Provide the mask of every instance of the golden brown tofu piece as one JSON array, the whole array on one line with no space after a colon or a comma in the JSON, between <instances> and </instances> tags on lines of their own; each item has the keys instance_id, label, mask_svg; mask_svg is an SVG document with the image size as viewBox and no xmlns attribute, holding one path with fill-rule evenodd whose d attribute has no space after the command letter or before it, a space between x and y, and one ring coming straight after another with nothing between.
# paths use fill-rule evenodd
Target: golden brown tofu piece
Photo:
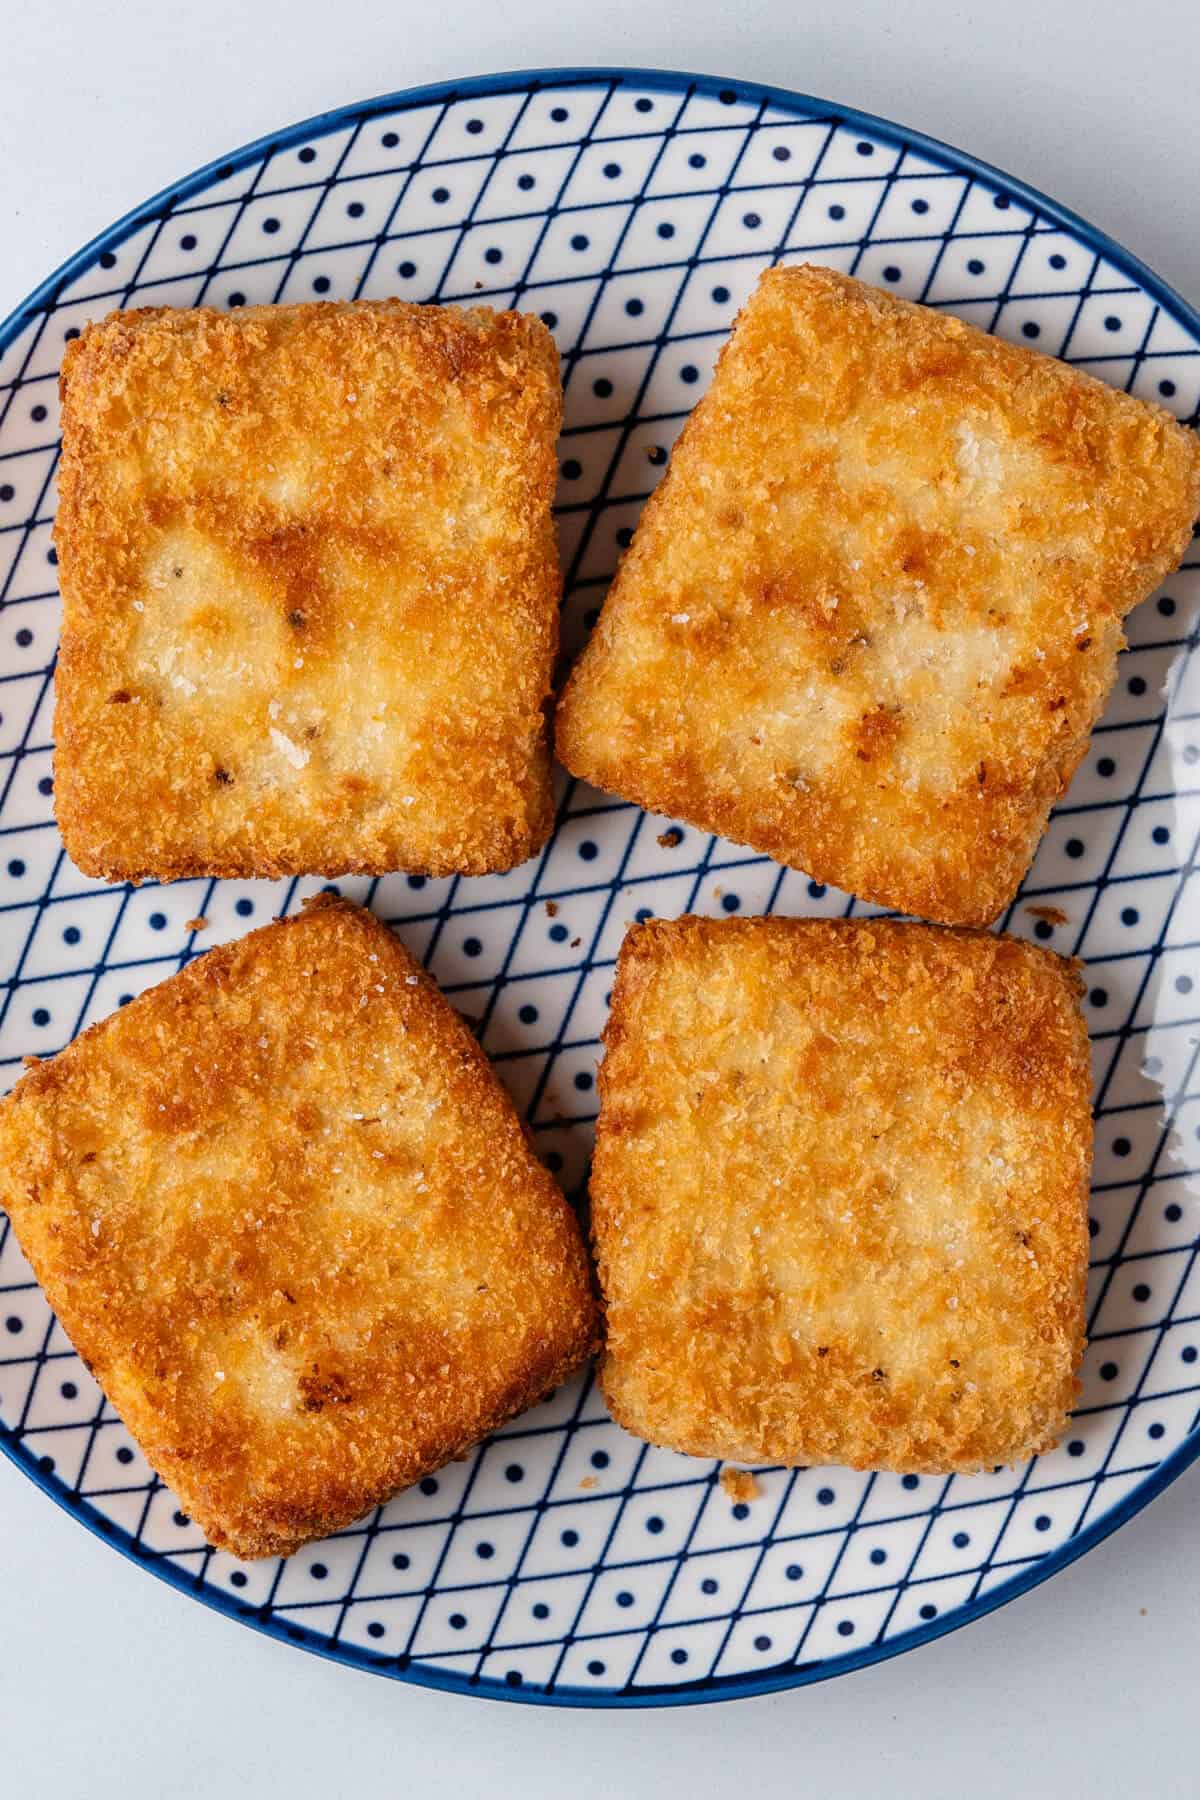
<instances>
[{"instance_id":1,"label":"golden brown tofu piece","mask_svg":"<svg viewBox=\"0 0 1200 1800\"><path fill-rule=\"evenodd\" d=\"M1057 797L1070 781L1113 682L1124 616L1180 562L1200 505L1200 440L1162 411L1053 360L815 266L768 270L742 314L638 529L559 707L556 748L569 770L607 791L753 847L871 901L949 923L987 924L1015 894Z\"/></svg>"},{"instance_id":2,"label":"golden brown tofu piece","mask_svg":"<svg viewBox=\"0 0 1200 1800\"><path fill-rule=\"evenodd\" d=\"M360 908L335 900L212 951L86 1032L58 1057L33 1069L0 1107L0 1199L61 1323L153 1465L213 1543L245 1557L285 1554L352 1521L460 1452L565 1379L593 1348L594 1311L585 1246L561 1191L530 1150L517 1115L463 1021L386 927Z\"/></svg>"},{"instance_id":3,"label":"golden brown tofu piece","mask_svg":"<svg viewBox=\"0 0 1200 1800\"><path fill-rule=\"evenodd\" d=\"M536 316L387 302L115 313L68 346L62 371L63 444L56 540L65 613L56 684L56 806L67 849L81 870L110 880L391 871L474 874L511 868L543 845L553 819L545 714L557 641L558 566L551 513L561 389L554 340Z\"/></svg>"},{"instance_id":4,"label":"golden brown tofu piece","mask_svg":"<svg viewBox=\"0 0 1200 1800\"><path fill-rule=\"evenodd\" d=\"M608 1332L601 1382L614 1418L644 1439L691 1454L754 1463L809 1464L949 1474L1023 1460L1053 1444L1075 1397L1083 1344L1091 1142L1088 1047L1075 965L1024 941L894 921L687 918L632 927L623 941L607 1034L592 1186L593 1225Z\"/></svg>"}]
</instances>

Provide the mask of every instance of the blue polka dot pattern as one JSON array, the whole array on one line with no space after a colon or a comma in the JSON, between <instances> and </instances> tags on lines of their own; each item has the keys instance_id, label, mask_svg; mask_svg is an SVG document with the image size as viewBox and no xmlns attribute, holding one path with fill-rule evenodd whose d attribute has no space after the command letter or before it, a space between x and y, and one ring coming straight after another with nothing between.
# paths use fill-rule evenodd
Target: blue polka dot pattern
<instances>
[{"instance_id":1,"label":"blue polka dot pattern","mask_svg":"<svg viewBox=\"0 0 1200 1800\"><path fill-rule=\"evenodd\" d=\"M0 1020L6 1079L211 944L293 911L324 884L201 883L136 893L90 883L58 862L46 705L55 646L54 551L46 523L57 428L56 361L96 303L142 305L154 284L185 277L196 298L219 307L390 292L415 300L512 302L543 317L562 351L567 405L558 497L567 570L563 644L572 651L595 620L605 587L760 262L778 255L829 257L895 292L992 322L1003 337L1059 352L1064 308L1079 307L1067 353L1186 416L1196 404L1200 327L1132 268L1087 298L1088 270L1115 257L1066 218L926 143L738 87L628 79L523 88L482 83L285 133L133 218L15 318L0 368L0 590L10 621L0 637L0 807L12 965ZM1191 1028L1198 972L1179 874L1193 848L1170 784L1193 785L1200 739L1182 716L1163 729L1163 692L1184 688L1200 613L1200 573L1189 566L1131 619L1118 690L1086 763L1058 808L1027 885L1007 927L1091 963L1086 1013L1101 1045L1093 1238L1097 1285L1082 1412L1039 1470L989 1476L989 1507L972 1508L970 1483L833 1471L764 1470L758 1499L729 1499L710 1464L649 1455L607 1420L594 1389L579 1381L496 1439L285 1570L215 1557L197 1573L198 1529L148 1482L143 1462L98 1408L94 1381L66 1350L45 1356L49 1318L41 1296L0 1265L6 1367L28 1374L28 1413L3 1411L0 1447L157 1572L292 1640L330 1648L316 1615L343 1616L334 1653L395 1675L530 1700L549 1688L605 1698L780 1685L887 1652L1005 1596L1005 1567L1052 1566L1076 1526L1098 1533L1120 1514L1109 1473L1190 1453L1200 1379L1200 1340L1173 1313L1181 1287L1166 1264L1194 1256L1196 1211L1185 1172L1157 1186L1159 1142L1188 1078L1159 1034ZM545 855L507 876L447 882L413 874L339 884L392 922L472 1018L484 1048L512 1066L536 1146L570 1195L583 1193L597 1101L595 1074L619 934L630 921L688 911L744 918L768 909L839 916L862 908L825 884L569 784ZM1135 1417L1134 1333L1157 1344L1154 1388ZM227 245L211 235L216 183L233 222ZM1152 996L1163 1025L1129 1027L1141 995ZM1194 1122L1178 1129L1179 1157L1200 1155ZM733 179L723 144L745 140Z\"/></svg>"}]
</instances>

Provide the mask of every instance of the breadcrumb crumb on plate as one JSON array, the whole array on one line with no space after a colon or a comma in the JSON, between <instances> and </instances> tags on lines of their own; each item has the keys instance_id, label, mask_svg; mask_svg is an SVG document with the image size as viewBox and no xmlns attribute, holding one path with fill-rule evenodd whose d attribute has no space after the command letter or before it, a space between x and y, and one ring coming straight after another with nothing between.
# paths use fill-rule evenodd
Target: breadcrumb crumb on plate
<instances>
[{"instance_id":1,"label":"breadcrumb crumb on plate","mask_svg":"<svg viewBox=\"0 0 1200 1800\"><path fill-rule=\"evenodd\" d=\"M759 1497L761 1489L753 1471L727 1466L721 1470L719 1480L723 1491L734 1503L748 1503Z\"/></svg>"},{"instance_id":2,"label":"breadcrumb crumb on plate","mask_svg":"<svg viewBox=\"0 0 1200 1800\"><path fill-rule=\"evenodd\" d=\"M1082 1352L1092 1137L1088 1045L1074 964L1017 939L898 922L765 919L713 921L689 917L631 927L620 954L600 1081L601 1107L592 1177L592 1220L608 1331L601 1380L613 1416L638 1436L679 1451L755 1464L834 1464L922 1473L968 1472L1023 1460L1053 1445L1074 1401Z\"/></svg>"},{"instance_id":3,"label":"breadcrumb crumb on plate","mask_svg":"<svg viewBox=\"0 0 1200 1800\"><path fill-rule=\"evenodd\" d=\"M1057 361L825 269L806 266L768 270L739 317L711 385L682 432L559 705L556 749L569 770L598 787L752 847L875 903L952 924L989 924L1014 895L1057 799L1076 769L1114 680L1124 616L1181 561L1200 505L1200 439L1165 412Z\"/></svg>"},{"instance_id":4,"label":"breadcrumb crumb on plate","mask_svg":"<svg viewBox=\"0 0 1200 1800\"><path fill-rule=\"evenodd\" d=\"M344 1526L464 1450L565 1379L594 1348L595 1316L585 1246L562 1192L531 1151L515 1111L465 1025L391 932L366 911L334 899L205 954L29 1072L0 1107L0 1199L61 1323L152 1464L213 1544L247 1558L281 1554Z\"/></svg>"},{"instance_id":5,"label":"breadcrumb crumb on plate","mask_svg":"<svg viewBox=\"0 0 1200 1800\"><path fill-rule=\"evenodd\" d=\"M369 302L114 313L67 347L62 373L63 445L55 535L65 615L56 682L55 809L70 855L83 872L110 880L366 873L477 874L514 867L543 845L553 820L545 710L557 646L559 575L551 510L562 399L557 352L547 328L534 315Z\"/></svg>"}]
</instances>

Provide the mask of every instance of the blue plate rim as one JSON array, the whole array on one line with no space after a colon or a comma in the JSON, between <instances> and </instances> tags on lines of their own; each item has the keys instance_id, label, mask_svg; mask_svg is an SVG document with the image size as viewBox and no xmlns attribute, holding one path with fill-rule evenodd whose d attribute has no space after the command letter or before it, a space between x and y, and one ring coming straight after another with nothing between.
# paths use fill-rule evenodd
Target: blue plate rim
<instances>
[{"instance_id":1,"label":"blue plate rim","mask_svg":"<svg viewBox=\"0 0 1200 1800\"><path fill-rule=\"evenodd\" d=\"M828 117L901 147L924 152L998 188L1062 227L1130 276L1200 342L1200 313L1157 274L1105 232L1023 180L926 133L857 108L789 89L713 75L612 65L504 71L404 89L323 111L220 156L128 211L58 266L0 324L0 352L77 275L143 225L251 161L360 121L425 104L446 104L468 97L607 83L673 93L733 96L805 117ZM1200 1427L1096 1523L1019 1574L949 1614L877 1643L807 1666L783 1666L751 1675L708 1676L693 1683L612 1691L565 1687L548 1692L509 1685L489 1677L468 1677L417 1662L406 1665L289 1625L204 1584L141 1548L130 1535L44 1472L10 1428L0 1424L0 1451L66 1513L161 1581L242 1625L335 1662L429 1689L530 1705L618 1709L694 1704L764 1695L815 1684L898 1656L968 1625L1027 1593L1094 1548L1154 1500L1200 1456Z\"/></svg>"}]
</instances>

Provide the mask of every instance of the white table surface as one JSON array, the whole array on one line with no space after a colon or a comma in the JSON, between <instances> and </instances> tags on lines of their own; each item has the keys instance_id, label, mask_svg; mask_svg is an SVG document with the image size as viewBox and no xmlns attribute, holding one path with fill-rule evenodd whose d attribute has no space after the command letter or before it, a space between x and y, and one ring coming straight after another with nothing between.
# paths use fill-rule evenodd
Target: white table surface
<instances>
[{"instance_id":1,"label":"white table surface","mask_svg":"<svg viewBox=\"0 0 1200 1800\"><path fill-rule=\"evenodd\" d=\"M868 1796L1172 1797L1200 1793L1196 1690L1200 1671L1200 1468L1114 1537L1040 1590L958 1634L847 1679L772 1698L625 1715L497 1705L418 1690L325 1663L237 1626L163 1586L84 1531L0 1459L0 1792L56 1800L173 1800L177 1796L398 1796L443 1784L453 1796L647 1795ZM0 56L0 317L84 240L159 187L256 135L329 107L404 86L493 70L586 63L687 68L784 85L861 106L971 149L1084 213L1200 302L1200 10L1193 0L676 0L269 0L207 0L189 7L148 0L9 0Z\"/></svg>"}]
</instances>

